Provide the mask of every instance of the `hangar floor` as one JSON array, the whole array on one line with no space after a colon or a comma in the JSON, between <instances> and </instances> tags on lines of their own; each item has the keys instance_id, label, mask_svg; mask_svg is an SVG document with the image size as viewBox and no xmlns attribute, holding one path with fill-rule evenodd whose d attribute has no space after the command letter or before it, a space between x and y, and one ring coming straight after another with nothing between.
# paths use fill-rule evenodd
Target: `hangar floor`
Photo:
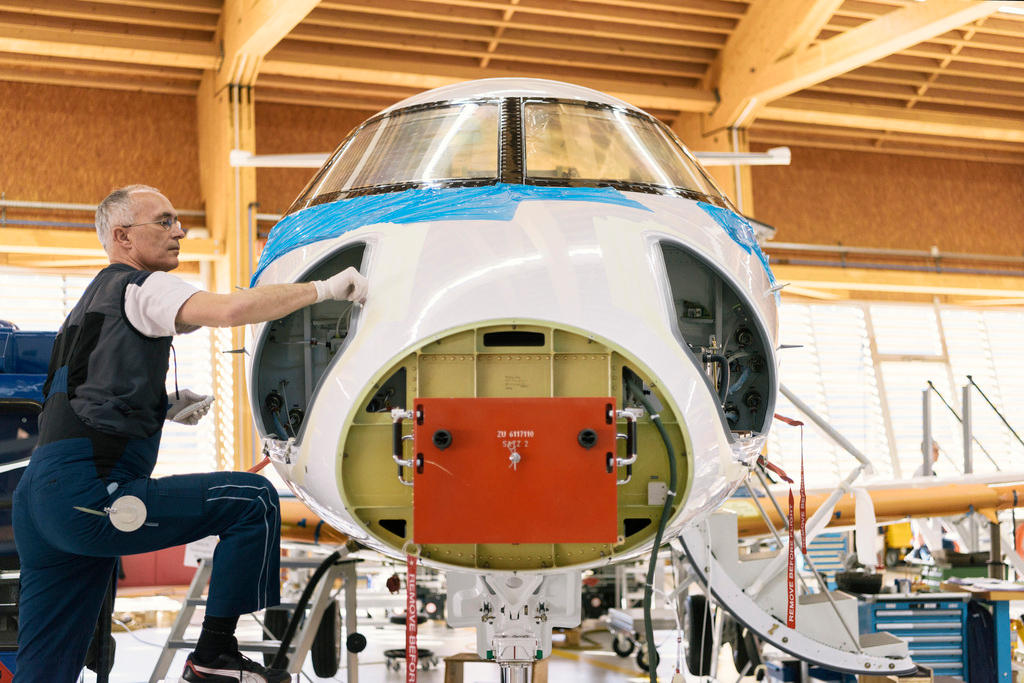
<instances>
[{"instance_id":1,"label":"hangar floor","mask_svg":"<svg viewBox=\"0 0 1024 683\"><path fill-rule=\"evenodd\" d=\"M620 658L611 651L609 633L599 631L586 634L592 642L583 641L585 649L556 649L549 661L548 678L549 683L577 683L644 682L649 679L637 666L634 658ZM164 628L145 628L129 634L119 630L114 634L117 641L115 665L109 679L111 683L138 683L147 681L170 629ZM388 670L383 654L384 650L404 647L404 629L401 625L383 624L360 626L369 641L368 649L360 656L359 683L402 683L404 671ZM419 672L419 680L425 683L440 683L444 680L443 657L473 650L475 638L473 629L451 629L438 622L429 622L420 626L419 647L430 649L441 659L437 668ZM674 632L657 632L663 660L659 672L659 680L669 683L674 672L676 643ZM493 664L466 664L464 683L496 683L499 679L498 669ZM344 668L333 678L320 678L315 675L308 659L299 681L348 681ZM184 664L186 652L179 652L170 668L166 681L176 683ZM721 680L736 681L736 675L727 656L722 658ZM258 637L255 624L242 622L239 629L242 639ZM88 670L82 681L89 683L96 681L96 675Z\"/></svg>"}]
</instances>

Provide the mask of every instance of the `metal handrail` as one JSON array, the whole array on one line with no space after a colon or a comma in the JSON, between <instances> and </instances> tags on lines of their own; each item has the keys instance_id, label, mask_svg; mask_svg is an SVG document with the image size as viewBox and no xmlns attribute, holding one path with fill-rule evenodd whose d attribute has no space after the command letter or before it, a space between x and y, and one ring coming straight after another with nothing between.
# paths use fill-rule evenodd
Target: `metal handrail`
<instances>
[{"instance_id":1,"label":"metal handrail","mask_svg":"<svg viewBox=\"0 0 1024 683\"><path fill-rule=\"evenodd\" d=\"M972 375L966 375L967 378L971 385L974 386L992 409L1014 436L1023 446L1024 442L1002 414L973 379Z\"/></svg>"},{"instance_id":2,"label":"metal handrail","mask_svg":"<svg viewBox=\"0 0 1024 683\"><path fill-rule=\"evenodd\" d=\"M943 396L934 385L930 379L927 383L929 387L940 399L957 421L963 424L963 420L953 407L949 404ZM974 444L976 443L996 469L998 471L1002 471L998 464L988 451L984 447L978 439L972 433L971 438ZM954 467L959 467L954 461Z\"/></svg>"}]
</instances>

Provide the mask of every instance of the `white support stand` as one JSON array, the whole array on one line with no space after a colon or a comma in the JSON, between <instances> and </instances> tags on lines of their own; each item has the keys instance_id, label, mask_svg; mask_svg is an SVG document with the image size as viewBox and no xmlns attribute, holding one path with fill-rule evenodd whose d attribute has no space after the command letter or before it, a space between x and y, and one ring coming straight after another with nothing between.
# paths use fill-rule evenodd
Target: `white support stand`
<instances>
[{"instance_id":1,"label":"white support stand","mask_svg":"<svg viewBox=\"0 0 1024 683\"><path fill-rule=\"evenodd\" d=\"M522 576L513 572L496 572L481 574L447 572L448 604L447 622L452 627L473 626L477 633L477 654L483 659L497 662L502 668L502 681L528 681L531 662L550 656L552 628L573 628L581 623L581 574L578 570L543 575L529 574Z\"/></svg>"},{"instance_id":2,"label":"white support stand","mask_svg":"<svg viewBox=\"0 0 1024 683\"><path fill-rule=\"evenodd\" d=\"M308 613L297 630L288 649L289 655L287 669L291 673L300 673L313 642L322 617L330 605L332 588L336 578L342 578L345 596L345 630L348 635L356 631L356 579L355 564L359 561L350 559L340 561L327 570L320 580L310 599ZM199 561L198 568L152 673L148 683L158 683L163 682L177 650L193 650L197 641L184 639L184 633L190 622L197 606L205 606L206 600L202 596L212 573L212 559L204 558ZM278 639L248 642L239 641L238 646L241 651L275 654L281 645ZM314 569L321 563L322 558L297 558L281 557L281 567L291 569ZM358 683L358 655L346 650L347 655L346 666L348 683ZM293 609L298 605L282 603L282 606Z\"/></svg>"}]
</instances>

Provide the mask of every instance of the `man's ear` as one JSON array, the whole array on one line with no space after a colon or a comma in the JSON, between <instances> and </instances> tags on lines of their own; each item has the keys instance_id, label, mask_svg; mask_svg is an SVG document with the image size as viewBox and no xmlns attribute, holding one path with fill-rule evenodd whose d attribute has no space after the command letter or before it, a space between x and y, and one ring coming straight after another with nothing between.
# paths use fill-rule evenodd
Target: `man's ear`
<instances>
[{"instance_id":1,"label":"man's ear","mask_svg":"<svg viewBox=\"0 0 1024 683\"><path fill-rule=\"evenodd\" d=\"M113 243L117 244L126 249L132 245L127 231L128 230L120 226L115 226L112 230L111 235Z\"/></svg>"}]
</instances>

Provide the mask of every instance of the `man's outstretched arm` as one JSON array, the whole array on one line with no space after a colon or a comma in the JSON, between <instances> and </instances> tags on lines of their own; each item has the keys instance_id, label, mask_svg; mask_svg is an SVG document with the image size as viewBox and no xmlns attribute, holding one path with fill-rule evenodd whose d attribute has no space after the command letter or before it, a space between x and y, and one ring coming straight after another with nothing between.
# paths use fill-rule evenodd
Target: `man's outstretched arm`
<instances>
[{"instance_id":1,"label":"man's outstretched arm","mask_svg":"<svg viewBox=\"0 0 1024 683\"><path fill-rule=\"evenodd\" d=\"M180 327L199 326L224 327L255 323L279 319L299 309L325 299L348 300L363 302L366 297L366 279L353 268L348 268L326 280L315 282L267 285L225 294L198 291L182 304L175 318L176 325Z\"/></svg>"}]
</instances>

